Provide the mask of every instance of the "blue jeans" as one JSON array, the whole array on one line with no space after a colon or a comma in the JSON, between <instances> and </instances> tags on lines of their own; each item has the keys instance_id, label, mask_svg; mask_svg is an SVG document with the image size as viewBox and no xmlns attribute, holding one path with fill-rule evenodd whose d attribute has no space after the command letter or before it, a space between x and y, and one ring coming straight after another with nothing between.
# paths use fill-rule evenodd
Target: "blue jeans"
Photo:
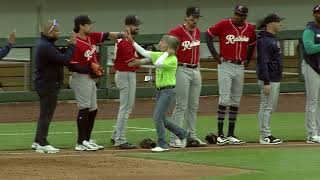
<instances>
[{"instance_id":1,"label":"blue jeans","mask_svg":"<svg viewBox=\"0 0 320 180\"><path fill-rule=\"evenodd\" d=\"M184 129L178 126L174 123L166 119L166 112L167 112L170 106L175 99L175 95L176 93L174 87L169 89L158 90L156 94L156 103L155 110L153 116L156 128L156 130L158 138L158 146L162 148L168 148L168 144L166 143L165 134L165 128L166 128L171 132L181 139L187 138L188 134L187 130Z\"/></svg>"}]
</instances>

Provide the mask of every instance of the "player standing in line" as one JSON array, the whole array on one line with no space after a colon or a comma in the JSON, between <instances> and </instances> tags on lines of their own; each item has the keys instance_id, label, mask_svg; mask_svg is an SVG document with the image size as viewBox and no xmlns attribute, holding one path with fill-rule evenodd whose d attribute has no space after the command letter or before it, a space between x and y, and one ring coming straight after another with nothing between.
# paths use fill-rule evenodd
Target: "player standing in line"
<instances>
[{"instance_id":1,"label":"player standing in line","mask_svg":"<svg viewBox=\"0 0 320 180\"><path fill-rule=\"evenodd\" d=\"M71 79L70 86L74 91L77 104L79 110L77 119L78 135L78 139L75 148L76 151L89 151L101 149L104 147L99 145L93 140L91 140L91 134L97 112L97 95L96 78L90 75L91 71L95 71L96 69L100 69L99 64L96 53L96 44L101 43L108 39L117 39L125 36L121 33L113 32L92 32L92 23L93 23L87 15L80 15L74 19L74 31L77 37L76 39L77 43L76 45L76 49L71 61L72 65L71 70L74 72ZM101 71L99 75L103 74Z\"/></svg>"},{"instance_id":2,"label":"player standing in line","mask_svg":"<svg viewBox=\"0 0 320 180\"><path fill-rule=\"evenodd\" d=\"M59 91L63 82L63 66L68 66L70 62L75 49L76 40L75 39L75 34L72 34L69 40L68 48L67 48L65 53L61 53L55 46L55 41L58 40L60 34L59 25L56 19L48 21L42 25L41 36L37 44L35 54L35 62L36 66L35 77L34 84L35 82L35 88L37 93L40 98L40 113L39 118L37 124L37 129L34 141L31 147L37 151L35 152L46 153L56 153L60 150L51 146L47 139L50 123L53 117L54 112L56 108L58 96Z\"/></svg>"},{"instance_id":3,"label":"player standing in line","mask_svg":"<svg viewBox=\"0 0 320 180\"><path fill-rule=\"evenodd\" d=\"M320 97L319 99L320 93L320 5L316 5L313 9L313 13L314 21L308 23L303 33L303 39L302 37L303 45L303 54L304 60L302 63L302 72L304 76L305 80L306 93L307 99L305 111L306 111L305 117L307 133L307 143L320 143Z\"/></svg>"},{"instance_id":4,"label":"player standing in line","mask_svg":"<svg viewBox=\"0 0 320 180\"><path fill-rule=\"evenodd\" d=\"M176 87L176 104L172 119L178 126L182 127L184 119L186 120L188 129L190 132L190 141L197 141L197 146L206 146L206 143L201 141L197 136L196 129L196 124L197 112L199 104L199 100L201 89L202 84L201 79L201 75L199 67L199 57L200 35L200 31L197 25L200 17L200 9L197 7L188 7L186 10L185 23L176 27L169 32L169 34L176 37L180 40L180 44L177 52L178 64L177 72L176 76L177 80ZM176 148L182 147L181 141L178 137L173 134L171 134L170 146Z\"/></svg>"},{"instance_id":5,"label":"player standing in line","mask_svg":"<svg viewBox=\"0 0 320 180\"><path fill-rule=\"evenodd\" d=\"M116 71L115 78L116 85L120 92L120 105L115 129L111 138L111 142L117 147L121 149L134 149L138 147L126 141L125 134L125 130L129 116L131 112L135 101L136 87L136 72L138 69L138 67L128 67L128 63L139 57L138 56L130 40L125 39L118 39L116 44L114 52L115 56L114 61L114 67ZM137 15L128 15L125 19L126 30L128 29L133 36L138 34L139 30L139 26L141 23Z\"/></svg>"},{"instance_id":6,"label":"player standing in line","mask_svg":"<svg viewBox=\"0 0 320 180\"><path fill-rule=\"evenodd\" d=\"M282 143L282 140L272 136L271 131L270 124L271 114L276 108L280 90L280 83L282 76L283 62L282 62L280 42L276 37L276 34L280 31L282 26L281 22L284 18L279 17L279 15L275 13L266 16L263 20L259 28L263 30L259 34L257 45L257 68L258 84L260 88L261 94L261 100L259 112L260 144L278 144Z\"/></svg>"},{"instance_id":7,"label":"player standing in line","mask_svg":"<svg viewBox=\"0 0 320 180\"><path fill-rule=\"evenodd\" d=\"M242 5L236 5L234 12L234 16L231 18L222 20L207 30L206 35L206 39L207 45L214 59L219 63L218 68L219 99L218 112L217 111L218 128L218 133L217 144L222 145L229 143L230 144L243 144L245 142L237 138L234 134L235 125L243 89L244 77L244 66L248 65L253 54L256 41L255 26L246 22L248 12L248 8ZM227 139L224 135L223 130L225 115L227 111L227 107L229 107L229 126ZM220 55L215 49L213 43L213 39L215 36L219 37L220 51Z\"/></svg>"}]
</instances>

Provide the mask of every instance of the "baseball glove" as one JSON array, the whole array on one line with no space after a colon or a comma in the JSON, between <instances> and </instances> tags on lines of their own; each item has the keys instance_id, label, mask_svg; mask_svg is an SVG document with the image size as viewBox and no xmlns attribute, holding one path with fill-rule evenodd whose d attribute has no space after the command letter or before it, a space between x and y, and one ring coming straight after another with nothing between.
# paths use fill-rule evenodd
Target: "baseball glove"
<instances>
[{"instance_id":1,"label":"baseball glove","mask_svg":"<svg viewBox=\"0 0 320 180\"><path fill-rule=\"evenodd\" d=\"M198 140L189 138L188 140L187 138L187 147L200 147L200 142Z\"/></svg>"},{"instance_id":2,"label":"baseball glove","mask_svg":"<svg viewBox=\"0 0 320 180\"><path fill-rule=\"evenodd\" d=\"M208 143L209 144L216 144L217 140L217 136L216 135L212 133L208 133L205 138L205 139Z\"/></svg>"},{"instance_id":3,"label":"baseball glove","mask_svg":"<svg viewBox=\"0 0 320 180\"><path fill-rule=\"evenodd\" d=\"M156 143L153 139L149 138L147 138L143 139L140 143L140 147L143 148L149 149L152 148L156 147Z\"/></svg>"},{"instance_id":4,"label":"baseball glove","mask_svg":"<svg viewBox=\"0 0 320 180\"><path fill-rule=\"evenodd\" d=\"M90 66L90 73L89 73L91 78L98 78L104 75L104 69L97 63L91 63Z\"/></svg>"}]
</instances>

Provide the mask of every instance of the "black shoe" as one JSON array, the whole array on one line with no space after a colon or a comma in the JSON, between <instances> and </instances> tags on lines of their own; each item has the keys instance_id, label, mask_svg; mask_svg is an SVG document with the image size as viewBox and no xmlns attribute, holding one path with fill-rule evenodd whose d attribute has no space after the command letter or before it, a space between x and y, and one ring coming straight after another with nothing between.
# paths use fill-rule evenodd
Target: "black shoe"
<instances>
[{"instance_id":1,"label":"black shoe","mask_svg":"<svg viewBox=\"0 0 320 180\"><path fill-rule=\"evenodd\" d=\"M114 139L110 139L111 144L114 145L115 144L115 140Z\"/></svg>"},{"instance_id":2,"label":"black shoe","mask_svg":"<svg viewBox=\"0 0 320 180\"><path fill-rule=\"evenodd\" d=\"M122 144L118 146L116 146L120 149L137 149L137 146L133 144L127 142Z\"/></svg>"},{"instance_id":3,"label":"black shoe","mask_svg":"<svg viewBox=\"0 0 320 180\"><path fill-rule=\"evenodd\" d=\"M272 136L264 137L266 138L261 138L259 142L261 143L259 144L273 144L271 145L281 144L283 141L282 140L275 137L271 135Z\"/></svg>"}]
</instances>

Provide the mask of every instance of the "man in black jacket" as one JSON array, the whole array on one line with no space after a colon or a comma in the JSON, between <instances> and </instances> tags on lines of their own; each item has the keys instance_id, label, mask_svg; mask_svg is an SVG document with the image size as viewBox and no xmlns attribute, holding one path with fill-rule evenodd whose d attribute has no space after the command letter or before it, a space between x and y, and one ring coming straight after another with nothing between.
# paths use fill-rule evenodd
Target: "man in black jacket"
<instances>
[{"instance_id":1,"label":"man in black jacket","mask_svg":"<svg viewBox=\"0 0 320 180\"><path fill-rule=\"evenodd\" d=\"M31 147L37 151L35 152L46 153L55 153L60 151L49 144L47 139L49 126L53 116L57 103L57 97L60 89L63 82L63 66L69 66L71 58L75 49L76 42L74 33L70 36L68 47L64 53L60 52L55 46L55 42L58 38L60 33L59 29L59 25L57 20L50 20L43 25L40 38L37 44L35 53L36 69L36 74L34 82L36 91L40 98L40 115L38 121L37 130L35 138L33 143Z\"/></svg>"},{"instance_id":2,"label":"man in black jacket","mask_svg":"<svg viewBox=\"0 0 320 180\"><path fill-rule=\"evenodd\" d=\"M258 56L257 61L257 69L258 83L261 90L261 100L259 114L260 141L259 140L260 144L278 144L282 143L282 140L274 137L271 133L270 122L271 117L271 113L275 110L280 90L280 83L282 76L282 61L280 45L280 41L276 38L276 34L281 30L281 21L285 18L280 18L278 14L274 13L266 16L262 22L261 27L262 30L259 35L257 45Z\"/></svg>"}]
</instances>

